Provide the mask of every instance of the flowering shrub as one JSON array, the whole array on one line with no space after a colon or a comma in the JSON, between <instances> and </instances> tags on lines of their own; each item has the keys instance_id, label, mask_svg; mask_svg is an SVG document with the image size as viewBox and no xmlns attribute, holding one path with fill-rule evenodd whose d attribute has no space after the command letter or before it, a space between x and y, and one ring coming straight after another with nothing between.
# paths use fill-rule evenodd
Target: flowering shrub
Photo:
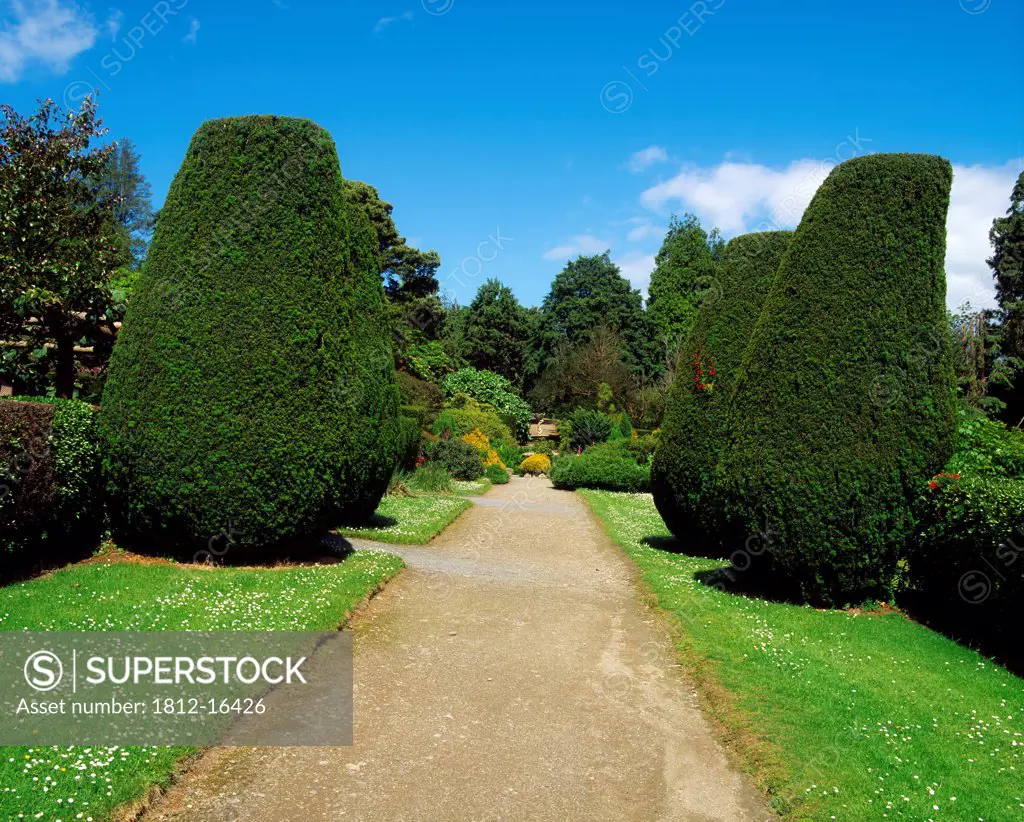
<instances>
[{"instance_id":1,"label":"flowering shrub","mask_svg":"<svg viewBox=\"0 0 1024 822\"><path fill-rule=\"evenodd\" d=\"M550 459L545 455L539 454L535 454L523 460L519 467L520 474L542 474L546 475L550 474L552 465Z\"/></svg>"},{"instance_id":2,"label":"flowering shrub","mask_svg":"<svg viewBox=\"0 0 1024 822\"><path fill-rule=\"evenodd\" d=\"M490 439L478 428L462 437L462 441L473 447L481 453L484 467L498 466L501 470L505 470L506 467L497 451L491 447Z\"/></svg>"}]
</instances>

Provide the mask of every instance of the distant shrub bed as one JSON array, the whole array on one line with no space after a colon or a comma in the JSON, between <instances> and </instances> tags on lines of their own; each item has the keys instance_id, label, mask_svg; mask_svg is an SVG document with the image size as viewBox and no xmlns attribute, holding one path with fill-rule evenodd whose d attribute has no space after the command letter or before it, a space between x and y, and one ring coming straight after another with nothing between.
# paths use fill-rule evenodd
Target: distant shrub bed
<instances>
[{"instance_id":1,"label":"distant shrub bed","mask_svg":"<svg viewBox=\"0 0 1024 822\"><path fill-rule=\"evenodd\" d=\"M580 455L570 455L558 457L553 462L550 474L553 485L557 488L570 490L584 488L629 492L641 492L650 490L650 465L640 464L633 458L616 449L594 446Z\"/></svg>"},{"instance_id":2,"label":"distant shrub bed","mask_svg":"<svg viewBox=\"0 0 1024 822\"><path fill-rule=\"evenodd\" d=\"M0 549L14 565L38 560L59 560L71 558L77 548L90 549L98 540L102 523L100 456L95 427L95 413L89 405L77 401L27 398L23 401L0 401Z\"/></svg>"}]
</instances>

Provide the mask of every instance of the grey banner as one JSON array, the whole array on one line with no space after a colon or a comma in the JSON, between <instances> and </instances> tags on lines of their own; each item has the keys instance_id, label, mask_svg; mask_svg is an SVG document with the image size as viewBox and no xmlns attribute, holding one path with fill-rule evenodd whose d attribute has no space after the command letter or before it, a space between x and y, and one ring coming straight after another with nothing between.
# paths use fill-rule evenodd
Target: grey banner
<instances>
[{"instance_id":1,"label":"grey banner","mask_svg":"<svg viewBox=\"0 0 1024 822\"><path fill-rule=\"evenodd\" d=\"M0 745L142 745L343 746L352 745L352 635L346 632L0 632Z\"/></svg>"}]
</instances>

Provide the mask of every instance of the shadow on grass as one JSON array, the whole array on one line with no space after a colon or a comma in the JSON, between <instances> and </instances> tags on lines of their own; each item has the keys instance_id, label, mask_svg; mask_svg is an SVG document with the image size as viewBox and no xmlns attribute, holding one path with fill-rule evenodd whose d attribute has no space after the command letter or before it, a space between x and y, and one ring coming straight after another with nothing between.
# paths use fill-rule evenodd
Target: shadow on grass
<instances>
[{"instance_id":1,"label":"shadow on grass","mask_svg":"<svg viewBox=\"0 0 1024 822\"><path fill-rule=\"evenodd\" d=\"M949 598L930 597L916 592L908 592L900 597L899 605L910 618L962 645L977 651L1005 667L1017 676L1024 677L1024 604L1018 604L1015 609L1009 606L999 607L990 602L972 605L961 602L951 602Z\"/></svg>"},{"instance_id":2,"label":"shadow on grass","mask_svg":"<svg viewBox=\"0 0 1024 822\"><path fill-rule=\"evenodd\" d=\"M353 529L381 529L395 526L399 524L399 520L393 517L379 514L374 514L371 518L358 524L346 524L346 527Z\"/></svg>"},{"instance_id":3,"label":"shadow on grass","mask_svg":"<svg viewBox=\"0 0 1024 822\"><path fill-rule=\"evenodd\" d=\"M720 546L695 537L682 540L670 534L642 537L641 542L659 551L701 559L726 563L720 567L694 572L694 579L704 585L730 595L762 599L785 604L804 604L796 587L786 584L785 580L769 573L765 567L752 566L741 568L734 566L729 553ZM740 551L746 563L750 561L750 555L745 551Z\"/></svg>"}]
</instances>

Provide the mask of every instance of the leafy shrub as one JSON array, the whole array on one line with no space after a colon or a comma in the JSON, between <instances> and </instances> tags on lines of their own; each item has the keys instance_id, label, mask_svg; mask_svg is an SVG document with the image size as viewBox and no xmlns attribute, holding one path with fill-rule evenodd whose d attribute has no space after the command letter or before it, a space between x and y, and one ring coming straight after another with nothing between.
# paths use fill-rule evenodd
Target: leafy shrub
<instances>
[{"instance_id":1,"label":"leafy shrub","mask_svg":"<svg viewBox=\"0 0 1024 822\"><path fill-rule=\"evenodd\" d=\"M925 493L918 507L918 530L909 563L911 576L915 584L935 602L955 604L961 597L968 603L984 602L996 609L1013 609L1024 612L1024 563L1024 479L986 475L932 480L935 487Z\"/></svg>"},{"instance_id":2,"label":"leafy shrub","mask_svg":"<svg viewBox=\"0 0 1024 822\"><path fill-rule=\"evenodd\" d=\"M922 481L938 472L950 456L954 427L954 381L945 306L944 261L947 211L952 174L949 161L929 155L875 154L852 159L834 168L815 194L787 250L749 342L727 419L732 444L723 451L721 491L728 503L733 545L741 546L745 535L768 533L770 549L760 555L766 565L796 584L807 599L830 604L888 598L895 570L912 530L911 508Z\"/></svg>"},{"instance_id":3,"label":"leafy shrub","mask_svg":"<svg viewBox=\"0 0 1024 822\"><path fill-rule=\"evenodd\" d=\"M518 466L521 462L523 458L523 449L518 445L502 439L496 439L491 442L493 448L497 451L502 462L507 466Z\"/></svg>"},{"instance_id":4,"label":"leafy shrub","mask_svg":"<svg viewBox=\"0 0 1024 822\"><path fill-rule=\"evenodd\" d=\"M44 557L50 560L69 559L76 544L88 546L98 540L102 522L102 507L100 473L100 453L95 430L95 413L90 406L76 401L26 397L22 400L0 402L0 549L10 562L18 564Z\"/></svg>"},{"instance_id":5,"label":"leafy shrub","mask_svg":"<svg viewBox=\"0 0 1024 822\"><path fill-rule=\"evenodd\" d=\"M567 422L569 427L568 440L569 447L573 450L581 448L587 448L593 444L605 442L609 439L612 431L612 422L608 417L599 411L581 408L575 410L570 414Z\"/></svg>"},{"instance_id":6,"label":"leafy shrub","mask_svg":"<svg viewBox=\"0 0 1024 822\"><path fill-rule=\"evenodd\" d=\"M328 133L308 120L252 115L207 122L198 130L174 179L112 355L100 419L105 467L115 523L131 535L186 544L204 544L213 536L229 532L234 548L268 545L343 518L371 517L388 485L398 448L398 397L377 256L376 235L366 215L344 189L334 143Z\"/></svg>"},{"instance_id":7,"label":"leafy shrub","mask_svg":"<svg viewBox=\"0 0 1024 822\"><path fill-rule=\"evenodd\" d=\"M496 464L487 467L485 471L485 477L494 484L506 484L510 481L506 468Z\"/></svg>"},{"instance_id":8,"label":"leafy shrub","mask_svg":"<svg viewBox=\"0 0 1024 822\"><path fill-rule=\"evenodd\" d=\"M420 454L422 441L422 427L421 420L411 416L407 416L403 413L399 418L400 422L397 466L405 470L411 470L416 467L416 462Z\"/></svg>"},{"instance_id":9,"label":"leafy shrub","mask_svg":"<svg viewBox=\"0 0 1024 822\"><path fill-rule=\"evenodd\" d=\"M443 439L428 444L425 451L428 462L436 462L447 470L455 479L464 480L474 480L483 475L484 471L483 459L479 451L472 446L458 439Z\"/></svg>"},{"instance_id":10,"label":"leafy shrub","mask_svg":"<svg viewBox=\"0 0 1024 822\"><path fill-rule=\"evenodd\" d=\"M442 344L435 340L409 345L405 353L404 360L405 367L419 379L432 382L455 370L455 365Z\"/></svg>"},{"instance_id":11,"label":"leafy shrub","mask_svg":"<svg viewBox=\"0 0 1024 822\"><path fill-rule=\"evenodd\" d=\"M950 472L983 476L1024 477L1024 432L1016 428L1008 428L999 421L991 419L984 414L961 403L958 407L958 422L953 455L945 469Z\"/></svg>"},{"instance_id":12,"label":"leafy shrub","mask_svg":"<svg viewBox=\"0 0 1024 822\"><path fill-rule=\"evenodd\" d=\"M629 492L642 492L650 489L650 466L638 464L631 456L621 456L616 450L596 446L579 455L569 455L556 458L551 469L551 480L555 487L563 489L589 488Z\"/></svg>"},{"instance_id":13,"label":"leafy shrub","mask_svg":"<svg viewBox=\"0 0 1024 822\"><path fill-rule=\"evenodd\" d=\"M459 394L465 394L479 402L492 406L498 414L512 419L515 437L523 440L528 435L532 412L530 406L517 393L511 382L506 378L494 372L472 368L463 368L443 378L441 387L449 398Z\"/></svg>"},{"instance_id":14,"label":"leafy shrub","mask_svg":"<svg viewBox=\"0 0 1024 822\"><path fill-rule=\"evenodd\" d=\"M526 475L544 474L545 475L550 474L552 465L549 457L541 454L536 454L526 458L519 464L519 473Z\"/></svg>"},{"instance_id":15,"label":"leafy shrub","mask_svg":"<svg viewBox=\"0 0 1024 822\"><path fill-rule=\"evenodd\" d=\"M547 439L540 439L536 440L532 440L528 443L528 447L533 453L550 455L553 454L555 449L552 441Z\"/></svg>"},{"instance_id":16,"label":"leafy shrub","mask_svg":"<svg viewBox=\"0 0 1024 822\"><path fill-rule=\"evenodd\" d=\"M659 512L673 534L685 539L708 538L717 531L714 507L707 499L721 450L728 440L727 417L729 399L751 334L782 257L792 237L792 232L779 231L742 235L731 240L725 249L715 277L721 292L716 299L702 302L683 348L682 363L669 395L662 425L664 433L652 470L652 492Z\"/></svg>"},{"instance_id":17,"label":"leafy shrub","mask_svg":"<svg viewBox=\"0 0 1024 822\"><path fill-rule=\"evenodd\" d=\"M511 429L493 407L479 402L464 394L458 394L451 400L450 407L445 410L451 421L453 434L460 437L476 429L482 430L490 439L514 440Z\"/></svg>"},{"instance_id":18,"label":"leafy shrub","mask_svg":"<svg viewBox=\"0 0 1024 822\"><path fill-rule=\"evenodd\" d=\"M396 376L396 383L399 389L402 403L407 405L424 407L426 414L425 422L430 423L437 416L444 404L444 396L441 390L436 384L422 380L404 371L397 371Z\"/></svg>"}]
</instances>

